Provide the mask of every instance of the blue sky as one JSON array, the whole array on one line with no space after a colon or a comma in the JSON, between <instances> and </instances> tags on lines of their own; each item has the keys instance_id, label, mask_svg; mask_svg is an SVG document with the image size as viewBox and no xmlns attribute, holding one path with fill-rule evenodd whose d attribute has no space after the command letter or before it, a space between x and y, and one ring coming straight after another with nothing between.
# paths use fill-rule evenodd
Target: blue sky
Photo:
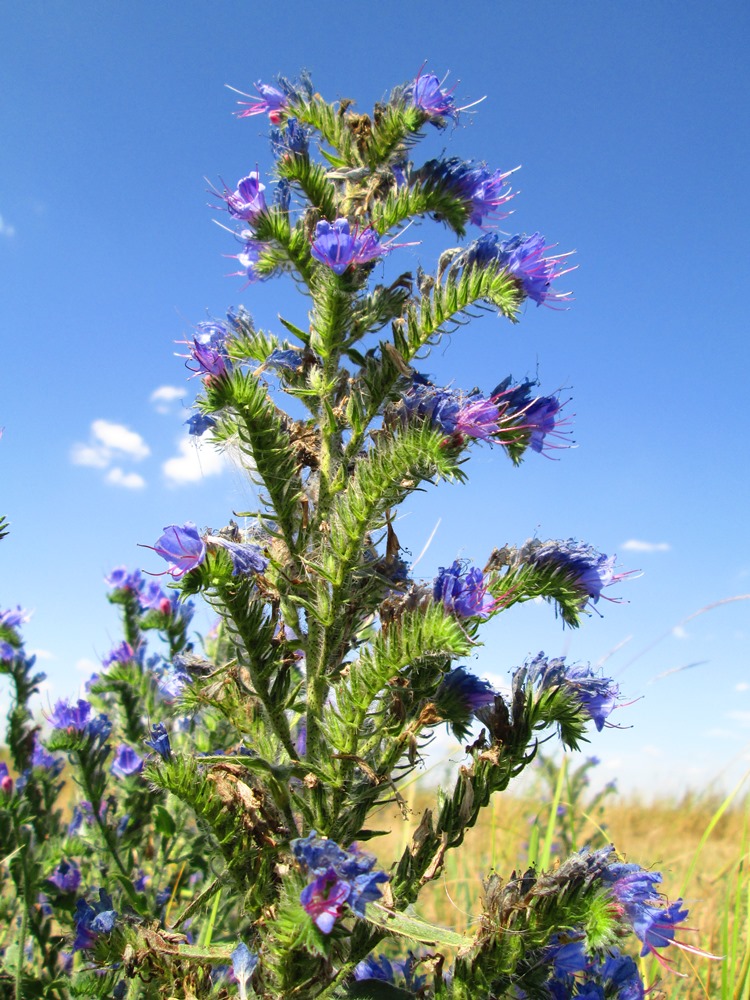
<instances>
[{"instance_id":1,"label":"blue sky","mask_svg":"<svg viewBox=\"0 0 750 1000\"><path fill-rule=\"evenodd\" d=\"M570 395L577 447L551 461L536 455L515 471L497 450L476 450L468 485L417 496L405 506L398 534L415 559L440 521L419 569L426 577L458 556L482 563L492 547L532 536L584 538L644 575L612 589L629 603L601 605L579 632L563 631L547 607L529 606L496 619L472 668L496 679L537 651L605 664L634 703L618 712L621 726L593 740L603 776L644 791L730 781L748 767L750 731L750 602L731 601L686 622L700 608L750 591L747 445L738 421L750 371L746 313L748 190L746 179L749 19L746 4L683 2L604 4L594 0L472 3L469 16L447 2L316 3L164 2L48 4L29 0L0 14L2 169L0 173L0 328L4 334L0 386L0 509L12 522L12 534L0 544L0 604L34 608L26 633L50 678L49 697L71 694L118 638L116 617L104 598L103 575L116 564L161 569L138 542L152 543L169 522L221 526L234 511L254 506L253 491L232 465L186 443L183 424L196 391L174 351L196 322L244 302L261 327L278 330L277 313L304 324L306 305L289 281L249 287L231 276L232 239L215 224L205 179L230 183L271 161L263 120L234 118L237 89L306 67L324 97L353 97L363 111L426 66L454 83L460 105L487 96L460 128L427 136L424 158L446 152L507 169L522 164L507 231L542 232L563 251L575 249L579 269L564 279L576 299L567 313L530 307L515 328L490 315L450 337L424 366L439 381L488 391L506 374L539 376L543 389ZM422 245L400 251L399 269L429 266L451 237L435 223L409 230Z\"/></svg>"}]
</instances>

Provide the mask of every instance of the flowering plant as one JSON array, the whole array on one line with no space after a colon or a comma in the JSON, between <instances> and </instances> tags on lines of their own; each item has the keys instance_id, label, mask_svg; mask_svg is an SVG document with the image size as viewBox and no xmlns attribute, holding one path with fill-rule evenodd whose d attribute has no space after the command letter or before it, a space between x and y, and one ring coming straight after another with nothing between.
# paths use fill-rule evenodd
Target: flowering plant
<instances>
[{"instance_id":1,"label":"flowering plant","mask_svg":"<svg viewBox=\"0 0 750 1000\"><path fill-rule=\"evenodd\" d=\"M635 961L619 948L629 932L659 956L687 915L680 901L665 906L654 887L661 876L621 862L612 847L579 851L552 869L487 878L483 913L474 933L462 934L421 920L412 907L489 803L534 760L540 741L556 730L563 747L578 750L591 723L601 730L618 704L618 687L589 668L540 655L516 670L504 695L459 663L474 650L485 622L527 600L543 597L572 628L618 578L613 559L575 541L537 541L492 551L483 569L458 560L428 581L413 578L394 530L392 512L425 484L461 482L473 447L495 443L515 463L566 438L559 399L508 377L487 394L436 385L415 365L480 305L515 323L525 302L558 306L570 298L554 284L566 267L538 233L501 239L490 231L441 253L435 269L380 284L381 262L400 248L389 235L415 218L437 218L460 240L470 225L483 226L512 196L508 172L450 158L415 166L410 157L424 129L459 122L463 111L437 77L423 72L366 116L325 102L308 81L258 84L240 116L268 115L275 161L270 185L257 170L217 194L237 228L239 273L250 283L290 273L311 302L305 330L281 317L282 335L257 330L244 308L197 327L188 345L188 368L202 380L189 431L239 452L261 490L261 508L215 531L190 523L166 526L151 550L167 563L168 587L122 567L108 576L109 599L122 610L124 635L76 703L57 702L42 733L26 707L41 679L23 648L21 609L0 613L0 664L14 686L8 738L14 771L0 774L0 856L4 858L0 958L1 996L352 998L642 997L643 987ZM468 744L450 789L441 791L399 858L378 860L373 815L417 766L436 728L443 723ZM193 598L199 594L216 610L220 622L199 648L190 632ZM69 818L57 807L64 767L79 789ZM293 416L275 403L272 387L288 397Z\"/></svg>"}]
</instances>

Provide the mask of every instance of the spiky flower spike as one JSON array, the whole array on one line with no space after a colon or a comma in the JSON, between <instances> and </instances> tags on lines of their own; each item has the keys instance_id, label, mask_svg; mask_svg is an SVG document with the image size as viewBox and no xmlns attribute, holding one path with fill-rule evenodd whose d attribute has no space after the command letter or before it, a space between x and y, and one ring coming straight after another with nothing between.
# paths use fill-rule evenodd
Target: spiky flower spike
<instances>
[{"instance_id":1,"label":"spiky flower spike","mask_svg":"<svg viewBox=\"0 0 750 1000\"><path fill-rule=\"evenodd\" d=\"M168 525L150 550L144 572L119 568L108 575L109 600L122 613L123 631L86 685L86 698L56 703L41 734L27 703L41 680L23 649L21 609L0 612L0 669L15 686L8 735L13 763L0 765L0 858L4 859L0 993L22 996L255 996L265 1000L344 1000L360 996L444 1000L640 996L644 990L632 961L617 950L628 932L649 952L684 947L682 903L661 904L651 874L622 865L612 851L580 853L551 869L489 879L482 923L469 935L426 923L414 905L497 793L505 791L554 735L572 752L609 723L620 694L611 680L543 654L514 671L508 693L473 674L470 664L487 622L527 599L549 600L567 624L576 625L617 578L613 559L577 542L538 541L495 549L485 564L453 555L416 578L397 537L398 507L441 482L463 483L477 447L516 464L543 451L560 426L558 394L534 396L532 381L506 379L489 392L439 385L414 367L484 306L515 323L525 303L567 304L556 283L567 268L539 234L462 240L468 226L487 227L503 216L512 193L507 169L453 157L413 162L425 127L459 124L464 112L444 82L424 70L367 114L323 100L306 77L257 83L238 114L268 120L273 156L269 173L252 155L239 182L214 191L245 283L290 276L305 296L305 325L280 316L276 330L259 331L244 308L196 325L184 339L186 368L198 393L187 427L231 454L249 477L256 508L210 528L199 518ZM404 780L420 766L425 747L442 724L467 746L452 753L448 782L395 859L366 852L361 845L384 831L384 807L403 803ZM453 236L437 260L407 271L417 252L393 241L412 220L438 219ZM202 595L219 621L202 640L191 632L192 595ZM55 807L63 758L75 781L70 822Z\"/></svg>"}]
</instances>

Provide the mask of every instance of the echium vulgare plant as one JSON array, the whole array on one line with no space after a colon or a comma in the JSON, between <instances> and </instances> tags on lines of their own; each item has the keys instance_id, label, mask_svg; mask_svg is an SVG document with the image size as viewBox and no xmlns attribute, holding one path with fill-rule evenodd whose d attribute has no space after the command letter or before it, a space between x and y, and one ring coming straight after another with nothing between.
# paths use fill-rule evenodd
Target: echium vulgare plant
<instances>
[{"instance_id":1,"label":"echium vulgare plant","mask_svg":"<svg viewBox=\"0 0 750 1000\"><path fill-rule=\"evenodd\" d=\"M189 431L240 451L259 493L261 509L209 531L190 523L167 526L145 559L166 559L168 580L119 567L107 579L110 600L121 609L125 633L77 702L58 701L40 728L26 707L41 678L23 648L21 608L0 613L0 663L14 686L9 735L12 768L0 764L0 872L0 989L2 997L260 998L638 998L645 991L632 950L658 955L673 945L687 911L659 894L660 875L619 859L613 847L583 848L549 868L487 877L482 915L468 934L423 921L413 906L491 801L533 760L540 742L557 732L563 747L576 750L591 723L602 730L619 699L616 685L590 668L541 654L514 671L509 694L500 694L461 663L476 649L484 622L524 601L542 597L571 628L619 577L613 559L578 541L534 540L488 552L483 569L458 560L427 581L413 578L392 525L397 507L426 484L461 482L473 448L494 443L515 463L567 440L558 395L536 393L536 382L504 378L484 393L435 384L422 367L429 350L482 306L515 323L526 301L560 307L569 297L555 283L568 267L539 234L501 237L490 228L513 194L509 172L453 157L413 162L424 129L459 123L464 111L436 76L423 72L367 115L323 101L306 79L257 84L239 116L267 116L274 162L268 177L258 170L212 194L236 230L238 271L250 283L288 273L310 302L306 328L280 317L280 333L261 332L244 309L198 325L186 344L187 365L202 382ZM441 723L465 743L465 760L422 817L401 857L377 859L377 809L393 801ZM459 242L442 253L433 272L402 273L389 284L377 283L384 257L399 258L399 233L411 219L438 219ZM218 613L219 623L199 645L190 628L193 597L199 595Z\"/></svg>"}]
</instances>

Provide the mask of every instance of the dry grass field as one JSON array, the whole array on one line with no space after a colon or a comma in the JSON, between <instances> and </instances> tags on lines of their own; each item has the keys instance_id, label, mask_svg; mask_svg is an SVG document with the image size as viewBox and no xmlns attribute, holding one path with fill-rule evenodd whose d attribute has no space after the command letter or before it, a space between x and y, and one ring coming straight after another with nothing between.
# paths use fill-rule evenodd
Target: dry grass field
<instances>
[{"instance_id":1,"label":"dry grass field","mask_svg":"<svg viewBox=\"0 0 750 1000\"><path fill-rule=\"evenodd\" d=\"M602 823L607 838L625 859L663 873L663 890L671 902L681 896L690 910L687 929L681 927L676 937L684 943L726 958L715 962L669 947L665 953L675 971L667 973L652 959L641 963L645 982L656 987L647 996L698 1000L702 998L744 1000L750 996L746 952L750 922L750 880L747 875L749 802L735 801L723 806L721 799L692 796L679 801L664 799L651 802L614 796L606 800L603 813L582 832L581 847ZM443 877L424 889L417 908L421 917L460 931L467 930L480 912L481 879L494 868L503 878L526 866L528 843L535 821L546 826L550 809L540 797L507 795L497 796L480 823L468 834L463 848L449 855ZM412 819L404 821L398 811L379 817L377 829L392 829L391 835L374 840L370 846L384 862L400 854L423 810L434 798L415 787L406 800Z\"/></svg>"}]
</instances>

